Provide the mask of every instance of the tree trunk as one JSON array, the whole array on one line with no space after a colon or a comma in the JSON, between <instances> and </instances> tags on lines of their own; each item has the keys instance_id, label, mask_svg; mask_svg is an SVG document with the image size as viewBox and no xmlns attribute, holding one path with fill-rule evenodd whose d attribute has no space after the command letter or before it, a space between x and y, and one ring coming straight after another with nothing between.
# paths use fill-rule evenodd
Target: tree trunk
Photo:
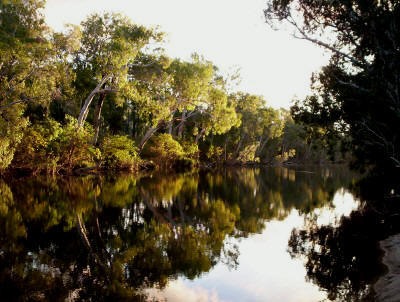
<instances>
[{"instance_id":1,"label":"tree trunk","mask_svg":"<svg viewBox=\"0 0 400 302\"><path fill-rule=\"evenodd\" d=\"M178 137L181 138L183 133L184 128L184 124L186 120L186 110L183 110L182 113L181 117L181 121L178 128Z\"/></svg>"},{"instance_id":2,"label":"tree trunk","mask_svg":"<svg viewBox=\"0 0 400 302\"><path fill-rule=\"evenodd\" d=\"M196 144L197 145L200 139L203 135L205 133L205 129L203 128L196 136L195 142Z\"/></svg>"},{"instance_id":3,"label":"tree trunk","mask_svg":"<svg viewBox=\"0 0 400 302\"><path fill-rule=\"evenodd\" d=\"M141 152L143 148L146 143L151 137L158 129L159 128L157 125L156 127L152 127L146 131L146 132L139 145L139 153Z\"/></svg>"},{"instance_id":4,"label":"tree trunk","mask_svg":"<svg viewBox=\"0 0 400 302\"><path fill-rule=\"evenodd\" d=\"M93 121L94 132L93 145L96 145L98 139L101 121L101 114L103 103L104 103L105 95L103 92L102 94L100 94L98 101L97 99L94 115L94 123Z\"/></svg>"},{"instance_id":5,"label":"tree trunk","mask_svg":"<svg viewBox=\"0 0 400 302\"><path fill-rule=\"evenodd\" d=\"M108 76L104 76L102 80L89 95L85 100L85 101L81 109L80 113L78 117L78 128L82 127L87 117L89 109L89 107L95 95L100 92L107 81L110 77Z\"/></svg>"},{"instance_id":6,"label":"tree trunk","mask_svg":"<svg viewBox=\"0 0 400 302\"><path fill-rule=\"evenodd\" d=\"M224 145L224 160L226 163L227 159L227 140L226 138Z\"/></svg>"},{"instance_id":7,"label":"tree trunk","mask_svg":"<svg viewBox=\"0 0 400 302\"><path fill-rule=\"evenodd\" d=\"M172 135L173 125L173 120L171 120L168 124L168 134Z\"/></svg>"},{"instance_id":8,"label":"tree trunk","mask_svg":"<svg viewBox=\"0 0 400 302\"><path fill-rule=\"evenodd\" d=\"M241 138L239 141L234 154L234 159L237 159L239 155L240 151L243 141L244 138Z\"/></svg>"},{"instance_id":9,"label":"tree trunk","mask_svg":"<svg viewBox=\"0 0 400 302\"><path fill-rule=\"evenodd\" d=\"M173 130L174 118L174 117L176 110L173 110L171 113L171 119L169 123L168 124L168 134L172 135Z\"/></svg>"},{"instance_id":10,"label":"tree trunk","mask_svg":"<svg viewBox=\"0 0 400 302\"><path fill-rule=\"evenodd\" d=\"M259 147L257 149L256 153L256 157L258 157L262 154L261 153L265 147L267 143L269 140L269 138L267 138L263 141L261 141Z\"/></svg>"}]
</instances>

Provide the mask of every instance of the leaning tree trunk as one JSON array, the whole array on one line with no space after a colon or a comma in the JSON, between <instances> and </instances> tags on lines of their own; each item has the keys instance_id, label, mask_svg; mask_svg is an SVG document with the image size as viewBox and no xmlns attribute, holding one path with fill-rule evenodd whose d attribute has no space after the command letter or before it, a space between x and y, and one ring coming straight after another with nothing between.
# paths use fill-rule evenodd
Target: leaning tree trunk
<instances>
[{"instance_id":1,"label":"leaning tree trunk","mask_svg":"<svg viewBox=\"0 0 400 302\"><path fill-rule=\"evenodd\" d=\"M234 155L234 159L237 159L239 157L241 146L242 148L243 141L246 135L242 135L244 136L240 138L236 148L235 151Z\"/></svg>"},{"instance_id":2,"label":"leaning tree trunk","mask_svg":"<svg viewBox=\"0 0 400 302\"><path fill-rule=\"evenodd\" d=\"M174 117L176 110L173 110L171 113L171 119L168 123L168 134L172 135L174 122Z\"/></svg>"},{"instance_id":3,"label":"leaning tree trunk","mask_svg":"<svg viewBox=\"0 0 400 302\"><path fill-rule=\"evenodd\" d=\"M144 146L151 137L159 128L159 126L155 126L157 127L152 127L146 131L146 132L139 145L139 152L140 154Z\"/></svg>"},{"instance_id":4,"label":"leaning tree trunk","mask_svg":"<svg viewBox=\"0 0 400 302\"><path fill-rule=\"evenodd\" d=\"M184 125L186 121L186 110L183 110L182 113L181 117L181 121L178 127L178 131L177 135L180 139L182 137L184 128Z\"/></svg>"},{"instance_id":5,"label":"leaning tree trunk","mask_svg":"<svg viewBox=\"0 0 400 302\"><path fill-rule=\"evenodd\" d=\"M203 127L202 129L196 136L195 140L195 144L198 145L200 139L204 134L205 133L205 129Z\"/></svg>"},{"instance_id":6,"label":"leaning tree trunk","mask_svg":"<svg viewBox=\"0 0 400 302\"><path fill-rule=\"evenodd\" d=\"M111 89L104 89L104 87L106 83L110 78L110 76L104 76L102 80L89 95L85 100L85 101L81 109L80 113L78 117L78 128L82 127L87 117L89 110L90 105L97 93L104 93L114 91Z\"/></svg>"},{"instance_id":7,"label":"leaning tree trunk","mask_svg":"<svg viewBox=\"0 0 400 302\"><path fill-rule=\"evenodd\" d=\"M93 145L96 145L98 139L101 121L101 114L103 103L104 103L105 95L103 92L102 94L100 94L98 101L97 99L94 115L94 122L93 126L94 128L94 132Z\"/></svg>"},{"instance_id":8,"label":"leaning tree trunk","mask_svg":"<svg viewBox=\"0 0 400 302\"><path fill-rule=\"evenodd\" d=\"M261 154L269 140L268 136L264 141L260 140L260 144L256 151L256 157L260 157Z\"/></svg>"}]
</instances>

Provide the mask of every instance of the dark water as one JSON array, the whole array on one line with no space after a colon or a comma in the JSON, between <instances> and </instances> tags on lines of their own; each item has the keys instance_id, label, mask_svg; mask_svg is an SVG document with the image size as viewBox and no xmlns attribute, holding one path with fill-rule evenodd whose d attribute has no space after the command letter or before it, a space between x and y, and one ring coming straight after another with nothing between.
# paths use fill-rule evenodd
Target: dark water
<instances>
[{"instance_id":1,"label":"dark water","mask_svg":"<svg viewBox=\"0 0 400 302\"><path fill-rule=\"evenodd\" d=\"M372 298L371 285L384 270L379 260L381 253L377 245L376 225L381 223L370 218L361 201L357 198L356 177L343 168L330 169L292 170L284 168L242 169L172 175L124 176L98 177L6 179L0 182L0 300L5 301L247 301L284 301L357 300Z\"/></svg>"}]
</instances>

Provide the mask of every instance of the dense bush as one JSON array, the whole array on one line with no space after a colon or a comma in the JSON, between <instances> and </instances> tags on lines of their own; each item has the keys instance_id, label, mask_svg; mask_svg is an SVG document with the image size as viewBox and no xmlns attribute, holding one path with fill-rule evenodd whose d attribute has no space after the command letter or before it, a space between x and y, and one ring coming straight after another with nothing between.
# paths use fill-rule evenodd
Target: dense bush
<instances>
[{"instance_id":1,"label":"dense bush","mask_svg":"<svg viewBox=\"0 0 400 302\"><path fill-rule=\"evenodd\" d=\"M178 160L183 160L185 155L184 149L179 142L175 140L170 134L160 134L151 138L147 145L145 147L143 151L143 156L150 159L155 162L156 166L166 167L170 167L174 165Z\"/></svg>"},{"instance_id":2,"label":"dense bush","mask_svg":"<svg viewBox=\"0 0 400 302\"><path fill-rule=\"evenodd\" d=\"M184 155L187 159L191 159L195 161L198 161L199 157L199 148L197 144L190 142L184 141L180 143L183 149Z\"/></svg>"},{"instance_id":3,"label":"dense bush","mask_svg":"<svg viewBox=\"0 0 400 302\"><path fill-rule=\"evenodd\" d=\"M248 145L240 152L238 157L237 160L242 163L251 162L255 162L256 160L256 152L259 144L255 143L254 144Z\"/></svg>"},{"instance_id":4,"label":"dense bush","mask_svg":"<svg viewBox=\"0 0 400 302\"><path fill-rule=\"evenodd\" d=\"M222 147L211 145L206 154L207 159L212 162L222 162L224 157L224 150Z\"/></svg>"},{"instance_id":5,"label":"dense bush","mask_svg":"<svg viewBox=\"0 0 400 302\"><path fill-rule=\"evenodd\" d=\"M91 140L93 136L93 132L92 128L88 126L78 129L76 119L67 115L65 126L51 119L47 119L41 122L33 124L27 128L21 141L17 148L11 164L12 168L28 171L33 173L46 172L52 173L73 171L73 169L94 166L100 154L98 149L94 148L91 144Z\"/></svg>"},{"instance_id":6,"label":"dense bush","mask_svg":"<svg viewBox=\"0 0 400 302\"><path fill-rule=\"evenodd\" d=\"M54 172L56 169L59 156L52 149L55 143L54 142L60 135L62 131L61 125L53 120L49 119L39 123L33 124L27 128L15 153L12 163L12 167L31 171L34 173L43 171Z\"/></svg>"},{"instance_id":7,"label":"dense bush","mask_svg":"<svg viewBox=\"0 0 400 302\"><path fill-rule=\"evenodd\" d=\"M138 154L133 141L129 137L125 136L118 136L109 136L104 139L101 145L102 153L102 165L107 169L127 169L131 170L135 169L138 165L140 161Z\"/></svg>"},{"instance_id":8,"label":"dense bush","mask_svg":"<svg viewBox=\"0 0 400 302\"><path fill-rule=\"evenodd\" d=\"M77 128L77 120L70 116L66 116L66 125L63 126L63 130L61 133L51 146L52 150L58 154L58 166L62 169L71 170L77 168L93 167L97 163L100 156L100 152L99 149L94 147L92 143L94 132L92 127L86 123L84 127Z\"/></svg>"},{"instance_id":9,"label":"dense bush","mask_svg":"<svg viewBox=\"0 0 400 302\"><path fill-rule=\"evenodd\" d=\"M18 146L23 136L23 132L28 124L28 119L22 116L22 111L19 111L18 108L11 108L15 110L7 109L9 110L3 110L0 115L0 172L6 169L10 164L13 159Z\"/></svg>"}]
</instances>

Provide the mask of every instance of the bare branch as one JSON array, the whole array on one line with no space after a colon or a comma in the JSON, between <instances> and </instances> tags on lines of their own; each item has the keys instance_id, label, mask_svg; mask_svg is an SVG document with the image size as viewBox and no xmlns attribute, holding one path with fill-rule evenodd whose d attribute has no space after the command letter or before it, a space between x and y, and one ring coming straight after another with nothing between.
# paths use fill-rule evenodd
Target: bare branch
<instances>
[{"instance_id":1,"label":"bare branch","mask_svg":"<svg viewBox=\"0 0 400 302\"><path fill-rule=\"evenodd\" d=\"M320 40L315 39L310 36L303 30L300 27L297 23L291 16L288 16L286 20L297 29L297 30L301 35L301 37L294 35L296 38L300 39L304 39L309 41L320 46L329 50L339 55L340 56L345 58L352 62L355 66L360 67L365 67L365 63L360 61L356 59L350 55L345 53L330 45Z\"/></svg>"},{"instance_id":2,"label":"bare branch","mask_svg":"<svg viewBox=\"0 0 400 302\"><path fill-rule=\"evenodd\" d=\"M30 99L26 99L24 100L20 100L9 103L10 104L0 106L0 110L2 110L17 104L22 103L26 103L32 100Z\"/></svg>"},{"instance_id":3,"label":"bare branch","mask_svg":"<svg viewBox=\"0 0 400 302\"><path fill-rule=\"evenodd\" d=\"M105 89L101 89L96 92L97 93L99 94L104 93L109 93L113 92L115 93L119 91L118 89L110 88L103 88Z\"/></svg>"},{"instance_id":4,"label":"bare branch","mask_svg":"<svg viewBox=\"0 0 400 302\"><path fill-rule=\"evenodd\" d=\"M348 86L363 92L365 93L369 93L370 91L371 90L362 87L352 82L348 82L341 80L335 76L334 76L337 82L343 85Z\"/></svg>"},{"instance_id":5,"label":"bare branch","mask_svg":"<svg viewBox=\"0 0 400 302\"><path fill-rule=\"evenodd\" d=\"M134 67L145 68L150 67L156 64L155 60L154 62L153 62L146 64L139 64L131 63L127 65L130 68Z\"/></svg>"}]
</instances>

